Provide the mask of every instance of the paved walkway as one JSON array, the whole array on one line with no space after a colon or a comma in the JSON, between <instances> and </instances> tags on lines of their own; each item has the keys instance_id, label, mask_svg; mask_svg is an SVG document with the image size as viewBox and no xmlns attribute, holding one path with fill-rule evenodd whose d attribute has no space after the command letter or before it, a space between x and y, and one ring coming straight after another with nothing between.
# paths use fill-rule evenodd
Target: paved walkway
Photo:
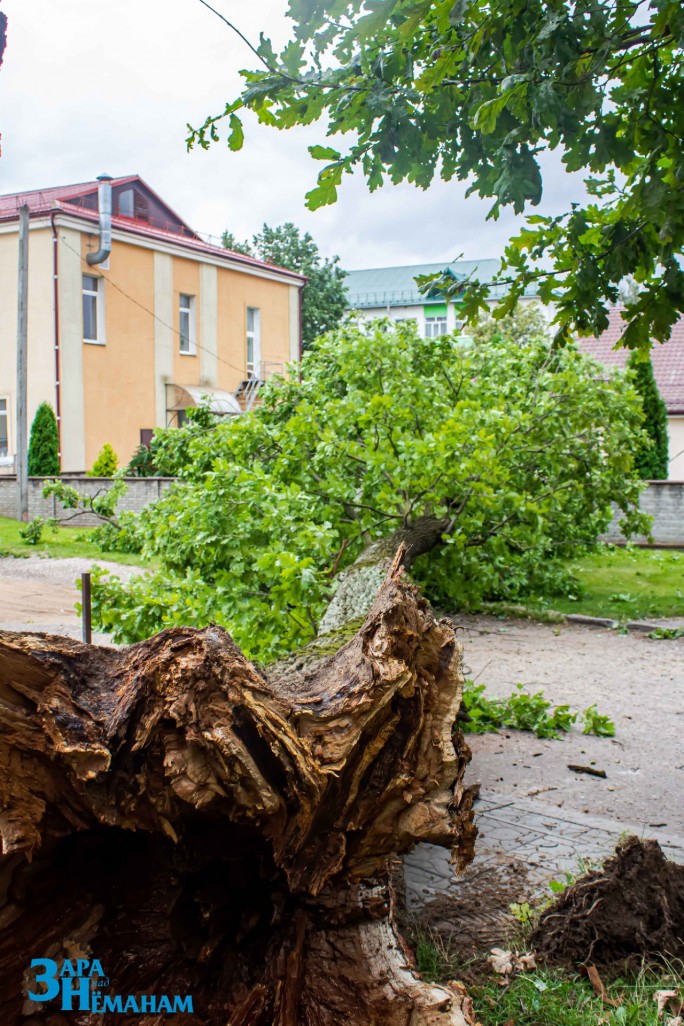
<instances>
[{"instance_id":1,"label":"paved walkway","mask_svg":"<svg viewBox=\"0 0 684 1026\"><path fill-rule=\"evenodd\" d=\"M684 837L663 833L656 825L642 826L588 815L536 801L484 794L476 802L476 818L479 831L474 861L461 878L456 878L446 850L432 845L421 845L404 860L408 907L416 911L438 898L458 899L459 893L472 886L472 880L505 864L508 871L517 866L521 869L518 900L531 897L535 891L546 889L549 880L563 878L566 871L578 873L582 860L601 861L613 851L620 836L629 833L657 839L668 858L684 864Z\"/></svg>"}]
</instances>

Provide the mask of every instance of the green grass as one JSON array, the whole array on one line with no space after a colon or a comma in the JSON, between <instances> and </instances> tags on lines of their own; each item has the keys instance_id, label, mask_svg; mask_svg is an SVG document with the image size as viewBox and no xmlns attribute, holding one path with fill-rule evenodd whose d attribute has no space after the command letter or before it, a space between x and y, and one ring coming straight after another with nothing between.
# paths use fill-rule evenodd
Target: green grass
<instances>
[{"instance_id":1,"label":"green grass","mask_svg":"<svg viewBox=\"0 0 684 1026\"><path fill-rule=\"evenodd\" d=\"M610 998L620 1003L617 1008L603 1002L595 993L587 977L567 970L542 970L516 975L504 987L502 977L486 967L483 959L464 964L459 961L457 940L452 943L431 930L420 930L416 939L416 959L421 975L430 982L442 983L455 979L463 979L473 1000L478 1021L487 1026L577 1026L661 1026L666 1020L657 1018L657 1005L652 996L658 990L683 990L682 966L659 966L636 973L630 977L603 980Z\"/></svg>"},{"instance_id":2,"label":"green grass","mask_svg":"<svg viewBox=\"0 0 684 1026\"><path fill-rule=\"evenodd\" d=\"M517 1026L595 1026L599 1023L611 1026L662 1026L664 1020L657 1017L657 1005L652 996L658 989L676 989L678 981L676 977L667 973L643 973L629 979L617 980L607 986L609 997L620 1002L619 1007L611 1007L596 996L588 980L583 977L560 971L540 971L515 977L507 988L502 988L497 980L469 988L478 1016L484 1026L502 1026L512 1022Z\"/></svg>"},{"instance_id":3,"label":"green grass","mask_svg":"<svg viewBox=\"0 0 684 1026\"><path fill-rule=\"evenodd\" d=\"M91 539L94 528L65 527L43 529L42 540L36 545L29 544L21 538L20 531L24 525L14 520L0 517L0 556L12 556L21 557L34 555L64 558L75 557L90 558L140 566L146 564L139 555L113 552L104 552Z\"/></svg>"},{"instance_id":4,"label":"green grass","mask_svg":"<svg viewBox=\"0 0 684 1026\"><path fill-rule=\"evenodd\" d=\"M569 565L579 585L575 597L549 597L544 604L564 613L580 613L622 620L649 618L684 617L684 551L639 549L604 546L597 552L574 561Z\"/></svg>"}]
</instances>

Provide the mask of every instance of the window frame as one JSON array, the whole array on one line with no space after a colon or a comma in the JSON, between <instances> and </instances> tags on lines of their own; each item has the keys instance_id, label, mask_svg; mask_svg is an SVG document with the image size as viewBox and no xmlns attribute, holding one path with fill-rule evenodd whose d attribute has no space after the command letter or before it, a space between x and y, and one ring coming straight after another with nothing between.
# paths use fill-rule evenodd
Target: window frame
<instances>
[{"instance_id":1,"label":"window frame","mask_svg":"<svg viewBox=\"0 0 684 1026\"><path fill-rule=\"evenodd\" d=\"M82 288L81 292L82 302L82 336L84 344L97 345L106 345L104 294L104 277L92 273L82 272ZM96 321L95 328L96 338L87 338L85 332L85 296L95 298L95 315ZM97 283L96 290L86 288L85 279L91 279Z\"/></svg>"},{"instance_id":2,"label":"window frame","mask_svg":"<svg viewBox=\"0 0 684 1026\"><path fill-rule=\"evenodd\" d=\"M179 329L178 327L179 341L179 354L183 356L195 356L197 352L196 317L196 295L179 292L178 305ZM188 323L188 334L186 339L183 333L183 315L187 313ZM188 348L184 350L183 343L186 340ZM184 305L184 300L188 301L187 305Z\"/></svg>"},{"instance_id":3,"label":"window frame","mask_svg":"<svg viewBox=\"0 0 684 1026\"><path fill-rule=\"evenodd\" d=\"M424 329L424 337L427 339L439 338L448 334L448 325L447 318L444 314L437 316L425 316L424 320L425 324ZM440 325L444 329L435 333L428 329L434 327Z\"/></svg>"},{"instance_id":4,"label":"window frame","mask_svg":"<svg viewBox=\"0 0 684 1026\"><path fill-rule=\"evenodd\" d=\"M245 318L245 364L247 376L259 379L262 365L262 342L261 319L261 308L247 306ZM250 312L255 315L253 328L249 329L249 318ZM250 349L250 340L252 348L252 360L249 359Z\"/></svg>"}]
</instances>

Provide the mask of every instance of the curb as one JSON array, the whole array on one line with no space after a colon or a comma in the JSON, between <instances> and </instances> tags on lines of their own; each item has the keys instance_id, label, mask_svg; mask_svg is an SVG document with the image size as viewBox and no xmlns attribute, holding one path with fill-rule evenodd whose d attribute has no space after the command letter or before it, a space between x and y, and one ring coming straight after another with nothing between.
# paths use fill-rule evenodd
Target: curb
<instances>
[{"instance_id":1,"label":"curb","mask_svg":"<svg viewBox=\"0 0 684 1026\"><path fill-rule=\"evenodd\" d=\"M584 625L601 627L613 630L624 628L632 631L644 633L650 633L667 625L656 622L635 621L621 622L613 619L596 617L580 614L566 614L565 617L566 622Z\"/></svg>"}]
</instances>

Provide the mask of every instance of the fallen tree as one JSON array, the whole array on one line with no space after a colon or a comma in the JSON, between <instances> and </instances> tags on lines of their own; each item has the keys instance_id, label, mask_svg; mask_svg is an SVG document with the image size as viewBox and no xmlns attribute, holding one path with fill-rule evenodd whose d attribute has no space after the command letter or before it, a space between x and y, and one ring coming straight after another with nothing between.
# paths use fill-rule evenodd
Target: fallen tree
<instances>
[{"instance_id":1,"label":"fallen tree","mask_svg":"<svg viewBox=\"0 0 684 1026\"><path fill-rule=\"evenodd\" d=\"M296 657L265 675L247 661L222 628L175 628L127 649L100 648L46 635L0 633L0 1012L3 1023L44 1022L56 1004L27 1000L28 991L40 996L30 968L32 958L99 960L110 983L107 993L123 995L192 995L195 1014L205 1026L466 1026L474 1022L468 997L458 984L442 987L420 981L393 919L392 859L422 840L449 847L457 867L467 864L473 853L472 794L462 783L470 752L454 726L462 697L461 652L450 624L436 619L400 570L401 553L391 566L362 629L339 648L334 634L308 658ZM69 1022L100 1022L87 1008ZM149 1026L165 1020L152 1013L134 1020Z\"/></svg>"},{"instance_id":2,"label":"fallen tree","mask_svg":"<svg viewBox=\"0 0 684 1026\"><path fill-rule=\"evenodd\" d=\"M475 345L458 336L422 339L412 324L377 323L362 330L352 324L321 338L288 380L272 379L261 392L262 404L249 417L217 419L206 408L192 411L184 428L156 432L152 445L156 466L180 482L140 514L125 513L100 533L107 547L140 552L151 564L149 572L125 583L105 574L94 580L94 624L124 644L142 640L167 626L221 623L249 657L271 662L350 618L365 616L400 542L406 545L412 573L433 603L452 610L476 606L486 599L516 600L578 588L563 561L595 542L612 518L612 503L622 510L624 534L648 532L648 520L638 509L639 484L631 475L635 442L640 436L638 399L625 375L611 375L570 347L558 351L549 344L543 317L527 318L520 337L511 323L502 326L510 335L476 337ZM79 498L60 481L51 489L72 507Z\"/></svg>"}]
</instances>

